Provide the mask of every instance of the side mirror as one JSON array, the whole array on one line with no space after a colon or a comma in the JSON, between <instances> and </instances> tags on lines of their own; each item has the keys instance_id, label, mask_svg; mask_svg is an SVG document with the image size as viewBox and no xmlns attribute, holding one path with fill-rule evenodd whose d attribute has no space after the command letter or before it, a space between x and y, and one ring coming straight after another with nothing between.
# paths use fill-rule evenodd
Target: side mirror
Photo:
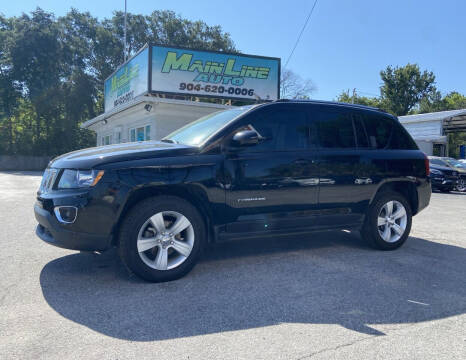
<instances>
[{"instance_id":1,"label":"side mirror","mask_svg":"<svg viewBox=\"0 0 466 360\"><path fill-rule=\"evenodd\" d=\"M240 147L253 146L259 143L261 139L257 133L258 132L256 132L252 130L243 130L238 132L236 132L231 141L231 146L236 147Z\"/></svg>"}]
</instances>

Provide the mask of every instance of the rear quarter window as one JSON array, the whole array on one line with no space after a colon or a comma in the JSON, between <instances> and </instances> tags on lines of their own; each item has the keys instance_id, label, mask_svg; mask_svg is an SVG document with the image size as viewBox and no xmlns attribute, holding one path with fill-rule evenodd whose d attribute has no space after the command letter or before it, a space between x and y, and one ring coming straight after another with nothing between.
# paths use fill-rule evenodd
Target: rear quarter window
<instances>
[{"instance_id":1,"label":"rear quarter window","mask_svg":"<svg viewBox=\"0 0 466 360\"><path fill-rule=\"evenodd\" d=\"M374 114L364 114L364 122L369 142L369 147L377 149L383 149L387 148L390 140L390 137L392 133L393 123L390 119Z\"/></svg>"},{"instance_id":2,"label":"rear quarter window","mask_svg":"<svg viewBox=\"0 0 466 360\"><path fill-rule=\"evenodd\" d=\"M417 150L418 146L417 145L408 133L403 127L400 123L394 123L391 138L390 145L390 149L411 150Z\"/></svg>"}]
</instances>

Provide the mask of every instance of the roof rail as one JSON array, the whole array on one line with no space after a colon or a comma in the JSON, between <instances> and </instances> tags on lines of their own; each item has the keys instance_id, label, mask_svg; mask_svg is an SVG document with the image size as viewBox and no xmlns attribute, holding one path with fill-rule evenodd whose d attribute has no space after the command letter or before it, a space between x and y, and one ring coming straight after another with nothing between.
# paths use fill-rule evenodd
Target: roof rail
<instances>
[{"instance_id":1,"label":"roof rail","mask_svg":"<svg viewBox=\"0 0 466 360\"><path fill-rule=\"evenodd\" d=\"M336 105L356 108L373 110L389 114L388 112L382 109L376 107L358 104L354 104L341 102L332 101L320 100L314 100L308 99L304 100L298 99L278 99L272 102L291 102L304 103L319 104L326 105L324 104L332 105Z\"/></svg>"}]
</instances>

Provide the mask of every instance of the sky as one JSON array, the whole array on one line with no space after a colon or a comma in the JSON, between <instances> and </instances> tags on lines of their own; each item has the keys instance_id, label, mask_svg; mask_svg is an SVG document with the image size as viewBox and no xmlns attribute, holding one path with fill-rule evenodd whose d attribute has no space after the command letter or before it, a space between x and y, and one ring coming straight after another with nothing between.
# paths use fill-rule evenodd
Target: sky
<instances>
[{"instance_id":1,"label":"sky","mask_svg":"<svg viewBox=\"0 0 466 360\"><path fill-rule=\"evenodd\" d=\"M464 17L466 13L466 0L444 0L440 1L426 0L319 0L289 64L288 68L306 79L311 79L316 88L311 97L315 99L334 100L342 91L355 88L361 96L378 96L381 83L379 72L388 65L400 66L416 62L422 70L433 71L436 76L437 88L444 94L454 90L466 95L466 29ZM172 10L189 20L202 20L211 25L219 25L230 34L238 50L242 53L278 57L285 63L315 0L237 0L233 1L217 0L185 0L169 1L147 0L128 0L128 13L148 14L155 10ZM3 0L0 10L5 16L16 16L32 11L38 6L59 16L64 14L72 7L88 12L99 18L111 17L113 10L124 10L124 0L31 0L11 1Z\"/></svg>"}]
</instances>

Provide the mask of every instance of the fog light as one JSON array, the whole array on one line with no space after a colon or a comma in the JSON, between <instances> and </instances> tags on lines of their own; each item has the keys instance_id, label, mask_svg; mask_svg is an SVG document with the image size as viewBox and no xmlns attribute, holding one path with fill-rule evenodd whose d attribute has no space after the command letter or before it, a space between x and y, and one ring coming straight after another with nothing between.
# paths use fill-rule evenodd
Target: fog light
<instances>
[{"instance_id":1,"label":"fog light","mask_svg":"<svg viewBox=\"0 0 466 360\"><path fill-rule=\"evenodd\" d=\"M77 214L77 208L73 206L59 206L54 208L54 211L55 215L59 222L64 223L68 223L66 224L72 223L76 220Z\"/></svg>"}]
</instances>

